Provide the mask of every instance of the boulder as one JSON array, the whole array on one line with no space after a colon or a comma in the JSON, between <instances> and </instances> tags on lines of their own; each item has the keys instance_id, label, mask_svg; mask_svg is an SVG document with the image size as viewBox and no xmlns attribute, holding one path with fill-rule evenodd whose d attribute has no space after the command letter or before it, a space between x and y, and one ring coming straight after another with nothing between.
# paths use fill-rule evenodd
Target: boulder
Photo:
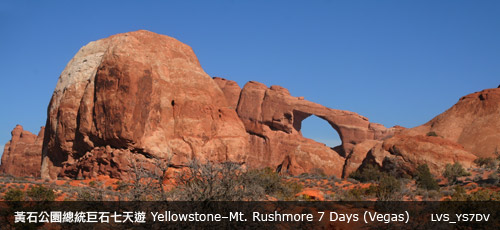
<instances>
[{"instance_id":1,"label":"boulder","mask_svg":"<svg viewBox=\"0 0 500 230\"><path fill-rule=\"evenodd\" d=\"M42 147L44 136L44 127L42 127L38 135L32 134L31 132L24 130L21 125L18 125L11 131L12 139L5 144L0 166L0 173L20 177L28 176L35 177L40 177L40 171Z\"/></svg>"},{"instance_id":2,"label":"boulder","mask_svg":"<svg viewBox=\"0 0 500 230\"><path fill-rule=\"evenodd\" d=\"M352 156L366 154L360 167L364 167L367 164L375 164L388 171L395 169L409 175L414 175L416 169L419 165L428 164L431 173L435 175L441 175L445 168L446 164L452 164L456 162L460 163L466 168L471 167L476 156L466 150L459 144L443 138L419 135L415 136L396 135L384 141L376 143L367 141L357 146ZM368 151L362 147L372 145L374 146ZM357 157L357 161L352 161L358 164L361 157ZM346 166L346 170L351 169Z\"/></svg>"},{"instance_id":3,"label":"boulder","mask_svg":"<svg viewBox=\"0 0 500 230\"><path fill-rule=\"evenodd\" d=\"M183 165L195 158L200 160L246 162L248 137L243 124L214 80L204 72L191 48L173 38L142 30L113 36L93 42L81 48L68 64L60 76L48 108L45 138L43 143L42 166L41 171L42 177L54 179L58 176L74 177L75 170L83 175L93 175L97 172L108 172L119 177L130 174L130 168L124 164L114 164L110 161L101 161L85 155L89 153L96 155L103 153L102 147L109 146L111 153L122 154L130 161L141 158L160 159L174 165ZM97 162L93 166L89 168L88 162Z\"/></svg>"},{"instance_id":4,"label":"boulder","mask_svg":"<svg viewBox=\"0 0 500 230\"><path fill-rule=\"evenodd\" d=\"M376 144L381 145L382 141L372 140L366 140L356 145L348 156L346 160L343 173L343 177L347 177L353 172L359 169L367 157L368 153L375 147Z\"/></svg>"}]
</instances>

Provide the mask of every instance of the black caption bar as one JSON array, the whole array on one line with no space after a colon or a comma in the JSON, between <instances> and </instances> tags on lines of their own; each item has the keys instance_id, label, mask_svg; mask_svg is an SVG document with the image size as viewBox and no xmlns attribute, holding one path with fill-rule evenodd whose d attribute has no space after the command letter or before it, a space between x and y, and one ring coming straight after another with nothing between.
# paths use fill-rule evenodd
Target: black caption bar
<instances>
[{"instance_id":1,"label":"black caption bar","mask_svg":"<svg viewBox=\"0 0 500 230\"><path fill-rule=\"evenodd\" d=\"M0 223L1 229L80 229L84 228L121 229L278 229L437 229L500 229L499 219L500 202L490 201L486 202L0 202Z\"/></svg>"}]
</instances>

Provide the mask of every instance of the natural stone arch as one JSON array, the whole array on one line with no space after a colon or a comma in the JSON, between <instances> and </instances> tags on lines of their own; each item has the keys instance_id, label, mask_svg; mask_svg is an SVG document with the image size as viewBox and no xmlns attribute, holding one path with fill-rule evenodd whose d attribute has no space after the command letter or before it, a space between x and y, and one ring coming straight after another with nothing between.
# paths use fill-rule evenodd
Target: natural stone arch
<instances>
[{"instance_id":1,"label":"natural stone arch","mask_svg":"<svg viewBox=\"0 0 500 230\"><path fill-rule=\"evenodd\" d=\"M343 150L343 139L342 134L339 130L339 127L335 124L329 121L324 117L320 116L317 116L316 114L304 112L296 110L294 110L293 115L294 113L293 125L294 129L298 132L302 132L303 123L304 121L312 116L314 116L328 123L330 126L339 137L341 142L339 145L333 146L328 146L330 147L340 154L341 156L345 156L345 152Z\"/></svg>"}]
</instances>

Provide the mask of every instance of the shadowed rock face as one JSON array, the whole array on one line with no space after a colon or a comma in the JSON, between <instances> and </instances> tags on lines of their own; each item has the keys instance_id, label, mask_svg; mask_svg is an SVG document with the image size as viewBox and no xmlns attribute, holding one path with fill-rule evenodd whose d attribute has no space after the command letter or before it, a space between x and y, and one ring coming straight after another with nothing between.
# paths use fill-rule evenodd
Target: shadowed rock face
<instances>
[{"instance_id":1,"label":"shadowed rock face","mask_svg":"<svg viewBox=\"0 0 500 230\"><path fill-rule=\"evenodd\" d=\"M125 177L130 173L131 163L135 158L162 159L170 158L173 165L181 165L194 158L202 160L245 162L248 138L243 125L234 109L230 109L222 92L214 81L204 72L191 48L173 38L146 31L138 31L116 35L91 43L82 48L68 64L60 77L49 105L43 152L43 158L41 171L44 178L55 178L59 176L92 175L97 171L115 171ZM107 145L115 156L120 155L119 160L110 155L99 162L95 159ZM97 162L99 167L89 167L89 162ZM118 167L118 170L105 169L108 167Z\"/></svg>"},{"instance_id":2,"label":"shadowed rock face","mask_svg":"<svg viewBox=\"0 0 500 230\"><path fill-rule=\"evenodd\" d=\"M461 98L456 104L446 111L431 120L425 124L411 129L405 130L402 134L409 135L425 135L429 132L434 132L439 136L457 143L463 146L468 151L479 157L496 157L495 151L500 152L500 88L493 88L470 94Z\"/></svg>"},{"instance_id":3,"label":"shadowed rock face","mask_svg":"<svg viewBox=\"0 0 500 230\"><path fill-rule=\"evenodd\" d=\"M44 127L42 127L38 135L35 135L28 131L25 131L21 125L17 125L11 132L12 137L10 141L5 144L1 161L0 169L0 173L7 174L18 177L29 176L37 177L40 176L40 167L41 153L44 135Z\"/></svg>"}]
</instances>

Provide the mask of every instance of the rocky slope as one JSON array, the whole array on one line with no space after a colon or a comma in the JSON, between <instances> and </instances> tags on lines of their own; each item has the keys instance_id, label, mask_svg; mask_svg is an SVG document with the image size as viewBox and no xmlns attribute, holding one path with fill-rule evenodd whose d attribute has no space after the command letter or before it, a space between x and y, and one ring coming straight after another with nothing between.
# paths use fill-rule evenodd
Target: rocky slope
<instances>
[{"instance_id":1,"label":"rocky slope","mask_svg":"<svg viewBox=\"0 0 500 230\"><path fill-rule=\"evenodd\" d=\"M479 157L496 157L496 152L500 152L500 88L493 88L470 94L461 98L456 104L446 111L423 125L403 131L405 135L425 135L429 132L434 132L439 136L457 143L463 146L468 151Z\"/></svg>"},{"instance_id":2,"label":"rocky slope","mask_svg":"<svg viewBox=\"0 0 500 230\"><path fill-rule=\"evenodd\" d=\"M32 134L31 132L24 130L21 125L17 125L11 132L12 137L10 141L6 143L3 152L2 159L1 157L0 173L7 174L19 177L30 176L38 177L40 175L41 153L44 135L44 127L42 127L38 135Z\"/></svg>"}]
</instances>

